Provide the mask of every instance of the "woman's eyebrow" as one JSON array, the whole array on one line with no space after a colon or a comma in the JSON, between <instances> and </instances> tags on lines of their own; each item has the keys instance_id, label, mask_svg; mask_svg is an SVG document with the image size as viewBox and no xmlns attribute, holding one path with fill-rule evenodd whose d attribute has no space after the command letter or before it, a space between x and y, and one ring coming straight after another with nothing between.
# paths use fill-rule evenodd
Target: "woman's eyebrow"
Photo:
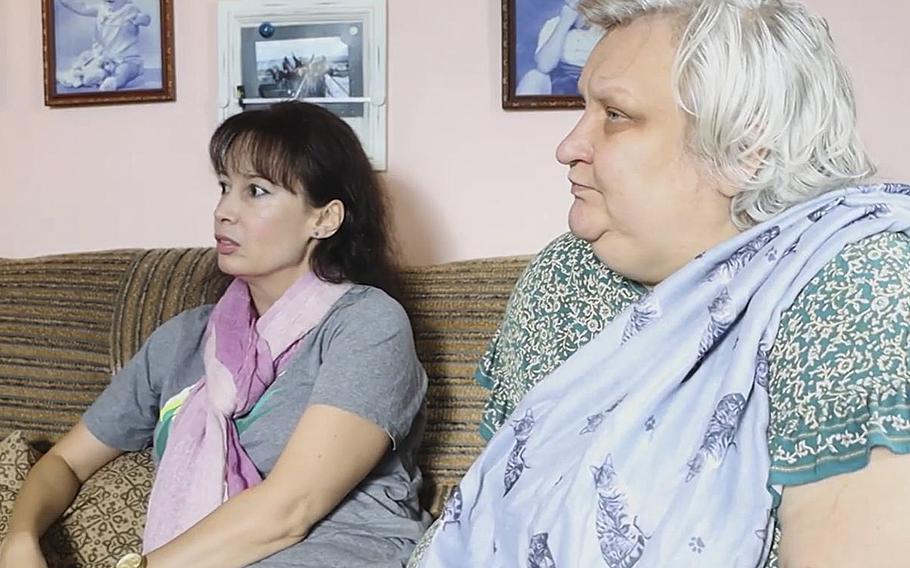
<instances>
[{"instance_id":1,"label":"woman's eyebrow","mask_svg":"<svg viewBox=\"0 0 910 568\"><path fill-rule=\"evenodd\" d=\"M634 102L636 98L630 89L624 85L615 81L608 79L602 79L592 84L590 91L590 95L597 100L608 100L620 103Z\"/></svg>"},{"instance_id":2,"label":"woman's eyebrow","mask_svg":"<svg viewBox=\"0 0 910 568\"><path fill-rule=\"evenodd\" d=\"M260 179L268 182L272 184L276 184L276 182L267 176L259 172L252 170L247 171L238 171L239 174L245 177L250 178Z\"/></svg>"}]
</instances>

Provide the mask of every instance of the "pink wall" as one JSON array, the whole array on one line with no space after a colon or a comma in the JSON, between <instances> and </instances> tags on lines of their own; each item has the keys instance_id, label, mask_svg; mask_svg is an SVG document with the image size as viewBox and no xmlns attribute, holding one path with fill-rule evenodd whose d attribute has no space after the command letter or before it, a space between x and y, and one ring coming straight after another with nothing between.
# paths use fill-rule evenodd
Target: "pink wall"
<instances>
[{"instance_id":1,"label":"pink wall","mask_svg":"<svg viewBox=\"0 0 910 568\"><path fill-rule=\"evenodd\" d=\"M210 245L210 215L217 191L206 160L205 145L216 119L216 0L176 0L177 103L52 110L43 106L40 0L0 0L0 256L23 256L106 248ZM577 117L576 111L504 112L499 107L499 0L389 0L389 168L385 177L392 194L398 231L406 261L420 263L533 252L564 229L569 198L562 169L553 158L555 145ZM859 5L852 0L810 0L810 4L827 15L840 50L857 82L861 131L884 176L910 180L906 138L910 130L910 75L901 63L910 60L910 40L903 29L910 16L910 5L886 0L870 0Z\"/></svg>"}]
</instances>

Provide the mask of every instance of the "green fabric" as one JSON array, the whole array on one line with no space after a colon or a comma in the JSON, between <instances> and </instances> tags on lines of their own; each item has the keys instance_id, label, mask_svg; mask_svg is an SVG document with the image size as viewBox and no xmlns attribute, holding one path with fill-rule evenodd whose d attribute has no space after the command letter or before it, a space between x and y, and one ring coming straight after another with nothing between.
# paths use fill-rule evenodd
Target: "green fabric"
<instances>
[{"instance_id":1,"label":"green fabric","mask_svg":"<svg viewBox=\"0 0 910 568\"><path fill-rule=\"evenodd\" d=\"M606 324L645 292L645 288L612 272L596 259L590 247L585 242L567 234L554 241L532 261L518 282L509 301L503 323L492 339L475 375L478 383L492 391L484 412L481 424L481 434L488 440L501 426L527 391L542 378L552 372L573 353L603 329Z\"/></svg>"},{"instance_id":2,"label":"green fabric","mask_svg":"<svg viewBox=\"0 0 910 568\"><path fill-rule=\"evenodd\" d=\"M770 423L768 432L771 461L769 485L805 484L864 467L872 447L885 446L897 453L910 453L910 237L888 232L848 246L816 275L782 316L776 341L770 354ZM476 373L477 382L492 391L479 428L487 440L502 426L525 393L603 329L611 320L644 293L645 288L614 273L597 260L588 244L567 233L554 241L531 262L512 293L502 325L492 339ZM776 566L777 533L769 566Z\"/></svg>"},{"instance_id":3,"label":"green fabric","mask_svg":"<svg viewBox=\"0 0 910 568\"><path fill-rule=\"evenodd\" d=\"M808 483L865 467L871 447L884 446L899 454L910 452L910 279L910 239L901 234L887 233L850 246L820 271L782 318L778 337L770 356L771 419L769 429L769 447L771 454L770 484L791 485Z\"/></svg>"},{"instance_id":4,"label":"green fabric","mask_svg":"<svg viewBox=\"0 0 910 568\"><path fill-rule=\"evenodd\" d=\"M156 463L160 462L166 448L172 423L174 418L195 385L192 385L171 398L161 409L159 413L159 420L155 428L154 437L154 455ZM265 413L268 401L282 389L277 389L264 393L247 414L234 420L238 433L241 434Z\"/></svg>"}]
</instances>

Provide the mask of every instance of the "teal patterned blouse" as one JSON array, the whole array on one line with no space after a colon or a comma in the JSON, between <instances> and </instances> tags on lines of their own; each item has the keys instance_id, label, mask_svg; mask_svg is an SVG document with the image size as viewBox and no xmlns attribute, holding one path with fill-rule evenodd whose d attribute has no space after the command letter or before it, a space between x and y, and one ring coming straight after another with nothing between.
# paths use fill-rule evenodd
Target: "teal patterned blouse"
<instances>
[{"instance_id":1,"label":"teal patterned blouse","mask_svg":"<svg viewBox=\"0 0 910 568\"><path fill-rule=\"evenodd\" d=\"M804 484L865 467L872 446L884 446L899 454L910 451L910 238L900 233L885 233L848 246L816 275L782 316L778 334L770 355L770 422L768 436L771 465L768 487ZM492 340L476 374L477 381L491 391L481 425L481 434L488 439L505 423L515 405L534 384L554 370L646 291L644 287L609 270L595 257L589 244L567 233L548 245L529 265L512 294L503 323ZM768 566L776 566L776 550L780 535L778 529Z\"/></svg>"}]
</instances>

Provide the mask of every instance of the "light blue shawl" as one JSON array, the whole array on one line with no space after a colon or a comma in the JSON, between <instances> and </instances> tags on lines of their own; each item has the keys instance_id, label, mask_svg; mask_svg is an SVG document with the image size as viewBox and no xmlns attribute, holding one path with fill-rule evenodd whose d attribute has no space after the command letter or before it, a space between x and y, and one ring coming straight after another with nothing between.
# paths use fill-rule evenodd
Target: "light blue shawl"
<instances>
[{"instance_id":1,"label":"light blue shawl","mask_svg":"<svg viewBox=\"0 0 910 568\"><path fill-rule=\"evenodd\" d=\"M768 488L768 355L776 335L780 315L816 273L848 244L884 231L910 231L910 187L893 183L833 191L795 207L701 255L652 290L529 392L452 493L434 537L419 565L426 568L448 567L615 568L754 567L763 565L770 547L775 488Z\"/></svg>"}]
</instances>

